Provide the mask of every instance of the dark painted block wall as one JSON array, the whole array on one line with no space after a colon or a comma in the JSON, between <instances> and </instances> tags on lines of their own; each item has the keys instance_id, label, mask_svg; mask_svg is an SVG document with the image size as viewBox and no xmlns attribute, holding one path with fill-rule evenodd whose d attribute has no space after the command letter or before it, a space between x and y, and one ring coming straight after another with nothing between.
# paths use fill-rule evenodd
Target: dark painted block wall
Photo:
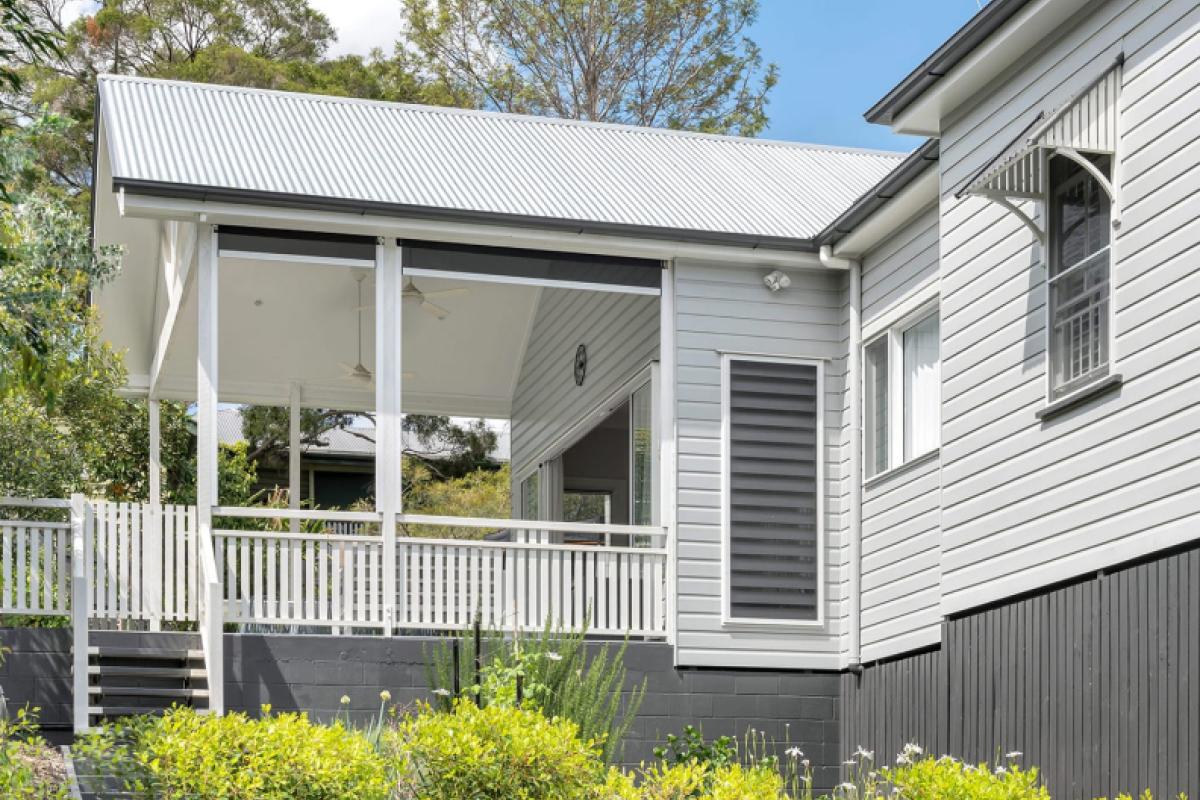
<instances>
[{"instance_id":1,"label":"dark painted block wall","mask_svg":"<svg viewBox=\"0 0 1200 800\"><path fill-rule=\"evenodd\" d=\"M10 715L26 705L40 708L39 721L48 732L71 729L73 719L71 660L71 629L48 629L14 628L0 630L0 644L11 649L0 671L0 688L4 690Z\"/></svg>"},{"instance_id":2,"label":"dark painted block wall","mask_svg":"<svg viewBox=\"0 0 1200 800\"><path fill-rule=\"evenodd\" d=\"M888 760L908 741L921 742L936 753L947 752L974 760L994 760L996 755L1020 750L1024 763L1039 765L1055 798L1089 798L1151 788L1156 797L1200 796L1200 549L1191 549L946 622L941 649L866 668L861 678L849 674L842 678L843 741L851 748L860 743Z\"/></svg>"},{"instance_id":3,"label":"dark painted block wall","mask_svg":"<svg viewBox=\"0 0 1200 800\"><path fill-rule=\"evenodd\" d=\"M632 642L625 658L630 687L646 682L647 694L627 738L624 757L630 765L652 758L652 748L690 723L701 727L708 738L724 735L743 737L750 727L762 732L779 743L788 739L824 768L818 774L818 785L831 786L837 781L838 747L838 676L827 673L795 673L673 669L671 647L660 643ZM426 653L435 644L435 639L264 635L226 635L226 707L255 713L266 702L276 711L307 710L324 720L341 712L340 698L349 697L348 713L357 719L378 713L380 690L388 690L396 704L430 699L425 669Z\"/></svg>"}]
</instances>

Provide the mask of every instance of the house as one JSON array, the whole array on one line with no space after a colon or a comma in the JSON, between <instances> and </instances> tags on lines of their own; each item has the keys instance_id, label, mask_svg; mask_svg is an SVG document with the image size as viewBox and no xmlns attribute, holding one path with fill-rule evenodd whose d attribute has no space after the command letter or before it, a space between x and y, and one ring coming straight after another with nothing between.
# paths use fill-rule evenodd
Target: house
<instances>
[{"instance_id":1,"label":"house","mask_svg":"<svg viewBox=\"0 0 1200 800\"><path fill-rule=\"evenodd\" d=\"M344 427L336 427L324 433L317 442L299 447L299 478L297 494L301 502L317 508L347 508L361 501L367 501L374 495L375 427L364 419ZM258 463L256 491L264 494L290 486L290 448L285 448L278 465L272 460ZM218 442L223 445L235 445L246 441L242 407L230 407L218 410L217 430ZM423 443L412 432L404 432L404 451L436 461L445 456L440 445ZM490 458L494 464L503 464L508 462L508 428L503 424L494 426L497 434L497 445Z\"/></svg>"},{"instance_id":2,"label":"house","mask_svg":"<svg viewBox=\"0 0 1200 800\"><path fill-rule=\"evenodd\" d=\"M198 506L189 509L123 508L75 497L72 518L39 542L75 612L75 722L80 728L106 713L104 682L88 684L89 661L111 647L87 629L86 617L195 620L210 709L299 706L330 713L343 691L368 710L381 681L419 694L411 633L466 627L477 613L504 630L587 622L596 636L632 635L629 658L653 689L633 736L636 747L697 720L711 736L755 728L799 744L833 786L843 756L861 743L885 757L912 739L975 760L1021 750L1060 796L1095 796L1148 786L1163 794L1200 791L1200 454L1197 224L1200 6L1171 0L994 0L867 113L870 120L928 140L906 155L120 77L101 79L94 215L97 241L125 246L125 269L98 297L107 337L127 352L132 392L199 404ZM374 513L221 507L215 482L218 402L369 409L378 419ZM399 417L409 411L511 419L513 520L474 520L406 514L401 495ZM508 527L523 535L489 542L397 537L397 525ZM221 633L225 625L319 626L324 638ZM383 533L346 538L299 530L305 524L365 522ZM291 522L292 531L249 532L229 522L264 517ZM182 572L165 552L188 552Z\"/></svg>"}]
</instances>

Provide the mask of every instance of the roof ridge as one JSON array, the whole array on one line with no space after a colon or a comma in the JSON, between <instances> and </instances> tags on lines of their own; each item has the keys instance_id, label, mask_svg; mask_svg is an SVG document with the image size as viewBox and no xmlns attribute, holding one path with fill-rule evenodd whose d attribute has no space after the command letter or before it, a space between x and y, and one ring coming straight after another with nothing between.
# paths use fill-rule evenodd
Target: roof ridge
<instances>
[{"instance_id":1,"label":"roof ridge","mask_svg":"<svg viewBox=\"0 0 1200 800\"><path fill-rule=\"evenodd\" d=\"M909 153L876 149L708 133L666 128L545 116L488 110L399 102L353 97L188 81L141 76L107 73L97 76L100 84L108 82L140 83L251 95L271 95L303 101L342 104L357 104L422 113L457 115L491 119L506 119L529 125L545 125L613 130L635 134L686 138L749 146L772 147L888 158L895 158L898 162L908 157Z\"/></svg>"}]
</instances>

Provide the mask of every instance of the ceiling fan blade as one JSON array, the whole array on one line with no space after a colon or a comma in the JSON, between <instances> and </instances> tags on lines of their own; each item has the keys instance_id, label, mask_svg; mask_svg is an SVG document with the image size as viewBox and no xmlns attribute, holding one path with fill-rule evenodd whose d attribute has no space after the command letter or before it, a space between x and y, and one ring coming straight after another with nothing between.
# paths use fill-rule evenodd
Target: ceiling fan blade
<instances>
[{"instance_id":1,"label":"ceiling fan blade","mask_svg":"<svg viewBox=\"0 0 1200 800\"><path fill-rule=\"evenodd\" d=\"M466 287L453 287L451 288L422 292L426 298L435 297L441 297L461 295L467 293L471 290Z\"/></svg>"},{"instance_id":2,"label":"ceiling fan blade","mask_svg":"<svg viewBox=\"0 0 1200 800\"><path fill-rule=\"evenodd\" d=\"M421 304L421 308L439 319L444 319L449 316L449 311L427 300L423 300Z\"/></svg>"}]
</instances>

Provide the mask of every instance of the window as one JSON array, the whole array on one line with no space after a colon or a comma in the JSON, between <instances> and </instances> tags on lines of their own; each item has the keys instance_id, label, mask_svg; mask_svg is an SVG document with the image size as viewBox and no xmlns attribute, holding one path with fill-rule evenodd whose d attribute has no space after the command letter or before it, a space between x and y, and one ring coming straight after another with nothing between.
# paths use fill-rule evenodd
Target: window
<instances>
[{"instance_id":1,"label":"window","mask_svg":"<svg viewBox=\"0 0 1200 800\"><path fill-rule=\"evenodd\" d=\"M1049 400L1054 401L1106 375L1109 370L1109 298L1111 209L1107 192L1084 166L1062 155L1050 158L1048 320L1048 364ZM1090 161L1108 178L1111 159L1107 156L1092 156Z\"/></svg>"},{"instance_id":2,"label":"window","mask_svg":"<svg viewBox=\"0 0 1200 800\"><path fill-rule=\"evenodd\" d=\"M721 360L725 407L723 436L725 503L725 617L731 621L774 624L820 623L822 594L821 516L822 377L819 363L785 358L726 356Z\"/></svg>"},{"instance_id":3,"label":"window","mask_svg":"<svg viewBox=\"0 0 1200 800\"><path fill-rule=\"evenodd\" d=\"M540 520L539 511L540 468L524 479L520 486L521 518L527 520Z\"/></svg>"},{"instance_id":4,"label":"window","mask_svg":"<svg viewBox=\"0 0 1200 800\"><path fill-rule=\"evenodd\" d=\"M868 478L905 463L937 449L940 443L940 333L938 312L926 308L872 339L864 348L864 461Z\"/></svg>"}]
</instances>

